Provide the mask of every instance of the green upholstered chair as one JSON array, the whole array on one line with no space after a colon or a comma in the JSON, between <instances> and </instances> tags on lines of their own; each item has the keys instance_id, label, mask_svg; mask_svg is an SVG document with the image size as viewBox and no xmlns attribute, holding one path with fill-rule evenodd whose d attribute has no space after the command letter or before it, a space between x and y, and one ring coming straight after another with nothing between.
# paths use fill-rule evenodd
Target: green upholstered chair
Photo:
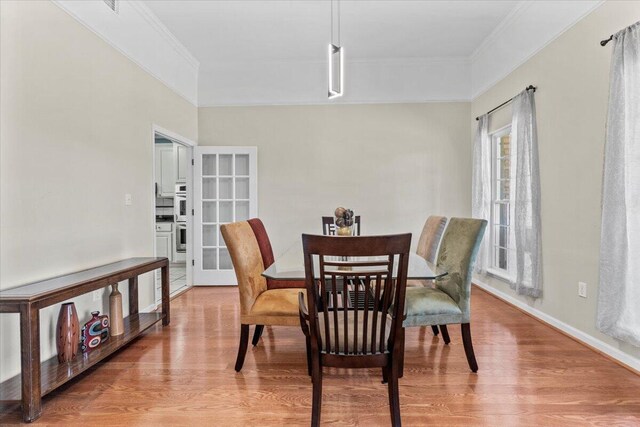
<instances>
[{"instance_id":1,"label":"green upholstered chair","mask_svg":"<svg viewBox=\"0 0 640 427\"><path fill-rule=\"evenodd\" d=\"M447 275L435 281L435 287L414 287L406 289L406 302L405 306L406 318L403 324L404 327L440 325L440 329L446 344L450 342L446 325L451 324L461 324L463 343L470 368L473 372L477 372L478 368L473 349L470 331L470 310L471 280L476 257L487 224L486 220L463 218L451 218L445 232L441 242L437 260L437 268L447 271Z\"/></svg>"}]
</instances>

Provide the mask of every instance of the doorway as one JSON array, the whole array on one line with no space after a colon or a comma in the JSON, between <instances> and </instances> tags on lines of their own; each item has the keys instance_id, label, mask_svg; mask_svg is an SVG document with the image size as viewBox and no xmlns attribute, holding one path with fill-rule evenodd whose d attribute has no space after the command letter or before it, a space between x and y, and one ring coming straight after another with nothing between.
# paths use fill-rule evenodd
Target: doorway
<instances>
[{"instance_id":1,"label":"doorway","mask_svg":"<svg viewBox=\"0 0 640 427\"><path fill-rule=\"evenodd\" d=\"M170 266L170 296L174 297L186 291L193 286L193 224L192 210L193 206L193 192L192 188L193 178L193 150L195 143L167 130L153 126L153 186L154 246L155 256L168 258ZM161 300L161 275L156 272L155 283L155 300L158 305Z\"/></svg>"}]
</instances>

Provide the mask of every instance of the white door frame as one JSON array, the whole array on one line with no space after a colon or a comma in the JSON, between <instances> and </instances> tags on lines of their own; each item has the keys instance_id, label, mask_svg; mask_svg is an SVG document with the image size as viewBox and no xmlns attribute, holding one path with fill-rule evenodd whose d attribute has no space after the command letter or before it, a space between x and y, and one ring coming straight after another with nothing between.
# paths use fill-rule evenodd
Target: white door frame
<instances>
[{"instance_id":1,"label":"white door frame","mask_svg":"<svg viewBox=\"0 0 640 427\"><path fill-rule=\"evenodd\" d=\"M193 230L194 265L194 286L233 286L237 284L236 276L233 267L226 269L221 269L218 263L216 270L203 270L203 231L202 190L202 159L205 154L216 154L218 163L220 155L249 155L249 172L247 176L249 180L249 210L247 220L258 216L258 181L257 146L199 146L194 149L194 167L193 171L194 185L195 224ZM216 222L218 228L220 224L220 191L219 187L220 181L220 169L218 164L216 171L216 179L217 183L216 198L218 206L216 210L217 217ZM234 191L233 196L232 221L238 221L243 219L237 218L236 203L236 195ZM237 163L233 162L232 181L236 178L235 168ZM219 241L217 245L219 252L221 245ZM234 183L232 188L236 188ZM223 221L227 223L231 221Z\"/></svg>"},{"instance_id":2,"label":"white door frame","mask_svg":"<svg viewBox=\"0 0 640 427\"><path fill-rule=\"evenodd\" d=\"M187 164L187 214L193 209L193 153L197 143L181 135L161 127L152 123L151 141L152 163L151 185L150 186L152 194L155 194L155 185L156 181L155 170L155 144L156 134L181 144L190 148ZM186 253L186 279L187 287L193 286L193 231L194 227L192 215L187 215L187 235L188 237ZM156 209L156 201L154 196L151 203L151 211L153 220L151 229L153 246L153 251L154 257L157 252L155 235L156 235L155 223ZM161 295L157 294L154 279L154 304L161 299Z\"/></svg>"}]
</instances>

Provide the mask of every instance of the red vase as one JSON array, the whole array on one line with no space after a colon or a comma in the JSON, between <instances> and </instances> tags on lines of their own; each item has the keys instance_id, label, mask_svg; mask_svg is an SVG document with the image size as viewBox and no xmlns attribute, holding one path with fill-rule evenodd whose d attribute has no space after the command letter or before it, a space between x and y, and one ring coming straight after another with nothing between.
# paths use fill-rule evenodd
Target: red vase
<instances>
[{"instance_id":1,"label":"red vase","mask_svg":"<svg viewBox=\"0 0 640 427\"><path fill-rule=\"evenodd\" d=\"M64 363L72 360L77 356L79 341L79 322L74 303L66 303L61 306L58 318L56 330L57 334L56 339L57 355L59 363Z\"/></svg>"},{"instance_id":2,"label":"red vase","mask_svg":"<svg viewBox=\"0 0 640 427\"><path fill-rule=\"evenodd\" d=\"M109 317L106 315L100 315L100 311L91 311L92 317L82 328L81 347L83 353L89 353L95 349L109 338Z\"/></svg>"}]
</instances>

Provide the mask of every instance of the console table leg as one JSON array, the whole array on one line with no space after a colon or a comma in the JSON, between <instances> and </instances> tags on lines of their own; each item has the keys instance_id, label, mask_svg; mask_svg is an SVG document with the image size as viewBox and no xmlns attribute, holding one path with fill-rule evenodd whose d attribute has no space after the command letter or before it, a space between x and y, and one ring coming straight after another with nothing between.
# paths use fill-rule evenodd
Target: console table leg
<instances>
[{"instance_id":1,"label":"console table leg","mask_svg":"<svg viewBox=\"0 0 640 427\"><path fill-rule=\"evenodd\" d=\"M138 295L138 275L129 279L129 314L136 314L139 312Z\"/></svg>"},{"instance_id":2,"label":"console table leg","mask_svg":"<svg viewBox=\"0 0 640 427\"><path fill-rule=\"evenodd\" d=\"M169 273L169 269L168 265L161 268L162 285L162 307L163 319L162 323L166 326L170 323L170 296Z\"/></svg>"},{"instance_id":3,"label":"console table leg","mask_svg":"<svg viewBox=\"0 0 640 427\"><path fill-rule=\"evenodd\" d=\"M30 423L40 417L41 413L41 376L40 353L39 310L33 307L29 304L24 304L20 306L21 344L21 369L22 391L22 406L23 420Z\"/></svg>"}]
</instances>

